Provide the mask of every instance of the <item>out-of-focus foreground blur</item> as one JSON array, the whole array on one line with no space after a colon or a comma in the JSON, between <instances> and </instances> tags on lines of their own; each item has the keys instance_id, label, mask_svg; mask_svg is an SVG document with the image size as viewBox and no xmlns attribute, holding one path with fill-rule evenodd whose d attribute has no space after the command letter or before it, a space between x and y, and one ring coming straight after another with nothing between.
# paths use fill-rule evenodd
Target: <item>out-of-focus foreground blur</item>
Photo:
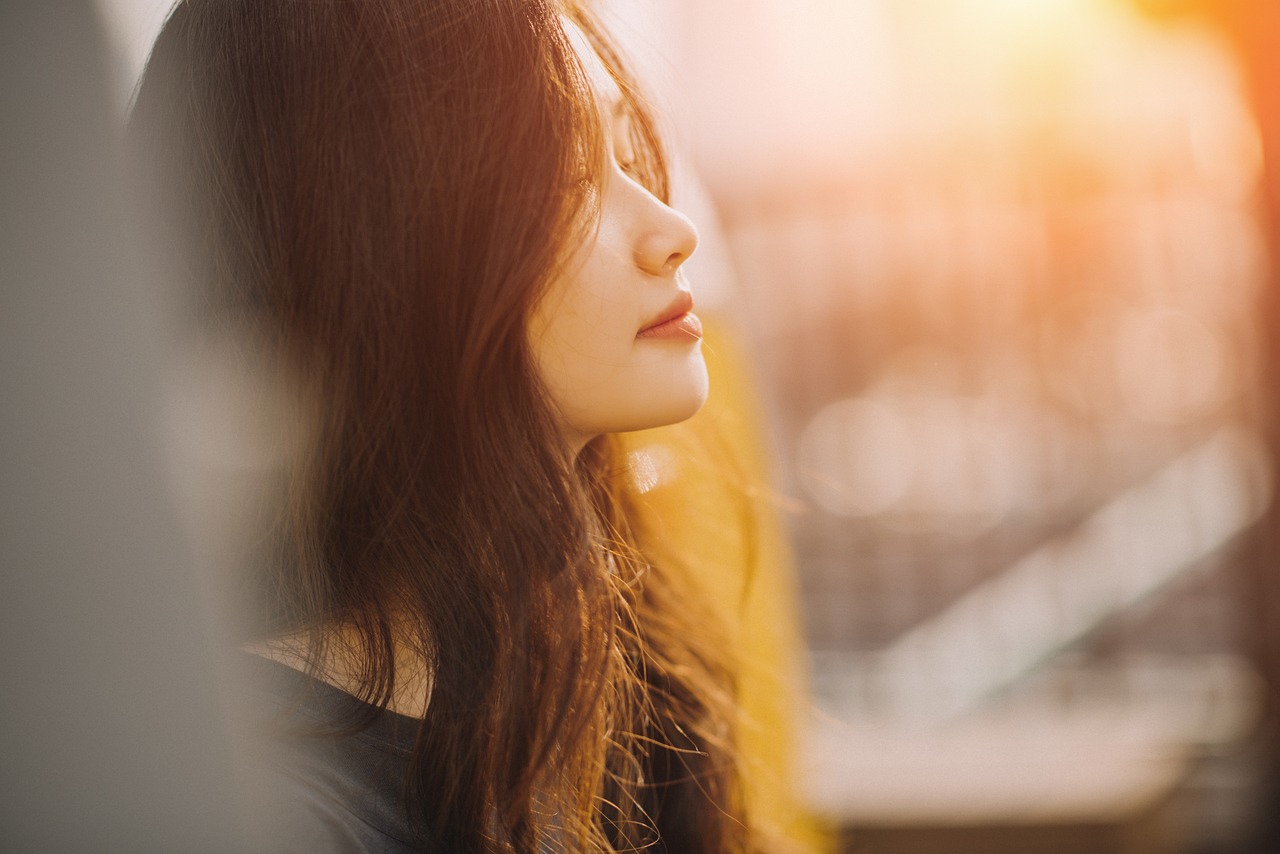
<instances>
[{"instance_id":1,"label":"out-of-focus foreground blur","mask_svg":"<svg viewBox=\"0 0 1280 854\"><path fill-rule=\"evenodd\" d=\"M699 298L744 329L771 415L779 499L794 537L814 699L803 773L810 805L839 828L845 850L870 852L1258 852L1275 850L1276 761L1272 696L1280 686L1280 576L1272 547L1280 371L1280 283L1273 272L1280 179L1267 155L1280 141L1280 15L1270 0L674 0L649 4L609 3L627 42L665 57L649 69L671 110L678 140L718 208L735 285ZM162 3L101 0L121 50L121 102Z\"/></svg>"}]
</instances>

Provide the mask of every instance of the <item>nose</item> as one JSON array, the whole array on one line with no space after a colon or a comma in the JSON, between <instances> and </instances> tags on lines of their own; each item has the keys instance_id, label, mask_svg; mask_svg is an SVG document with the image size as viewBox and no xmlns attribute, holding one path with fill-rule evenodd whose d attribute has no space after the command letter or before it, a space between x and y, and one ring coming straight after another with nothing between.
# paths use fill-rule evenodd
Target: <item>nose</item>
<instances>
[{"instance_id":1,"label":"nose","mask_svg":"<svg viewBox=\"0 0 1280 854\"><path fill-rule=\"evenodd\" d=\"M653 197L648 196L648 213L645 224L637 240L635 248L635 264L651 276L673 276L682 263L694 252L698 243L698 234L695 226L685 215Z\"/></svg>"}]
</instances>

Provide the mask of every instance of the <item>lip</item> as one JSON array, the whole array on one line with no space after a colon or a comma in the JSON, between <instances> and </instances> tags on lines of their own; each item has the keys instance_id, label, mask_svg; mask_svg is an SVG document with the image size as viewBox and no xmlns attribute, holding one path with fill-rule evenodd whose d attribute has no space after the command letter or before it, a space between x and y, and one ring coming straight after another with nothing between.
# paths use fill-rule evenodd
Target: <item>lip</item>
<instances>
[{"instance_id":1,"label":"lip","mask_svg":"<svg viewBox=\"0 0 1280 854\"><path fill-rule=\"evenodd\" d=\"M692 296L688 291L681 290L676 297L668 306L637 333L637 338L654 339L666 339L699 340L702 336L702 329L700 320L692 311L694 304Z\"/></svg>"}]
</instances>

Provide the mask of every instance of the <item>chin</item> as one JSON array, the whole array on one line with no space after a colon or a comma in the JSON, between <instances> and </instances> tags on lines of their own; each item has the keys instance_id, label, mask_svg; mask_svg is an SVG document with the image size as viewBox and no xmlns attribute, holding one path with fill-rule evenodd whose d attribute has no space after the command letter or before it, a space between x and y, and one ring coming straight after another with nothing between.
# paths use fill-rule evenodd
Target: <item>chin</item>
<instances>
[{"instance_id":1,"label":"chin","mask_svg":"<svg viewBox=\"0 0 1280 854\"><path fill-rule=\"evenodd\" d=\"M665 426L685 421L698 412L706 402L709 390L709 381L705 364L699 351L692 356L681 370L656 382L646 383L643 388L637 388L631 400L635 406L624 426L610 432L628 432Z\"/></svg>"},{"instance_id":2,"label":"chin","mask_svg":"<svg viewBox=\"0 0 1280 854\"><path fill-rule=\"evenodd\" d=\"M656 424L653 426L663 426L684 421L696 414L705 404L708 398L709 390L709 382L704 365L701 370L689 385L689 387L683 396L673 401L673 405L662 420L662 424Z\"/></svg>"},{"instance_id":3,"label":"chin","mask_svg":"<svg viewBox=\"0 0 1280 854\"><path fill-rule=\"evenodd\" d=\"M707 370L699 349L688 357L660 372L647 370L633 372L627 377L614 377L606 392L580 396L580 406L563 409L565 426L570 434L588 437L609 433L625 433L665 426L685 421L699 411L707 399L709 387Z\"/></svg>"}]
</instances>

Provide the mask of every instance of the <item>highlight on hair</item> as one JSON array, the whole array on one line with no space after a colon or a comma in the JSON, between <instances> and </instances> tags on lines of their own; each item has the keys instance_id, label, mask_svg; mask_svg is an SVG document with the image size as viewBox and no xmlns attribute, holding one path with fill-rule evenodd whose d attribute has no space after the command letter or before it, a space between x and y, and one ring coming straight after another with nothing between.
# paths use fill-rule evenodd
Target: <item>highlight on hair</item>
<instances>
[{"instance_id":1,"label":"highlight on hair","mask_svg":"<svg viewBox=\"0 0 1280 854\"><path fill-rule=\"evenodd\" d=\"M398 648L425 661L429 691L404 792L413 813L443 850L489 852L560 850L730 852L756 846L742 807L735 757L733 668L682 572L647 562L627 489L627 473L610 437L595 439L575 460L567 456L530 354L526 319L572 248L591 237L594 224L581 170L598 183L604 130L586 77L565 35L562 15L580 26L619 82L633 116L642 180L665 201L666 173L654 122L602 30L583 8L542 0L182 0L166 23L139 89L131 129L155 183L183 221L194 275L204 284L201 323L248 320L294 377L307 444L283 479L280 506L256 569L261 637L301 636L312 673L325 675L339 662L356 673L355 692L375 707L386 707L395 692Z\"/></svg>"}]
</instances>

